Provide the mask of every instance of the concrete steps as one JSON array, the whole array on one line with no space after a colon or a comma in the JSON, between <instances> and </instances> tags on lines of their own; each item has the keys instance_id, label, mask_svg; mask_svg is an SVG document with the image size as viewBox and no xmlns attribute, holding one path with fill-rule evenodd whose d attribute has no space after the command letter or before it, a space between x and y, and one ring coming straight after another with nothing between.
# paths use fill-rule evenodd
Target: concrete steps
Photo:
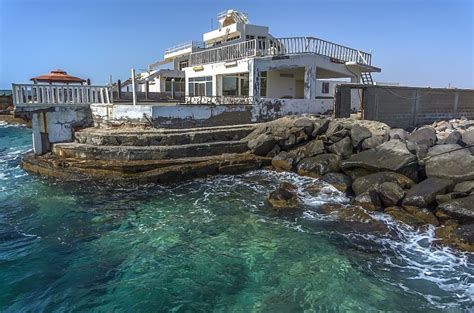
<instances>
[{"instance_id":1,"label":"concrete steps","mask_svg":"<svg viewBox=\"0 0 474 313\"><path fill-rule=\"evenodd\" d=\"M165 146L109 146L105 145L101 146L88 144L76 143L59 143L53 145L52 153L58 157L93 160L118 161L141 160L160 160L210 156L234 153L243 153L249 150L246 142L238 140L239 141L223 141L204 143L189 144Z\"/></svg>"},{"instance_id":2,"label":"concrete steps","mask_svg":"<svg viewBox=\"0 0 474 313\"><path fill-rule=\"evenodd\" d=\"M255 125L240 125L238 126L226 126L207 128L181 129L142 130L139 131L131 129L127 130L120 129L116 130L104 130L92 128L79 131L75 133L75 141L79 143L92 145L103 146L169 146L195 144L228 141L238 141L245 137L255 129Z\"/></svg>"}]
</instances>

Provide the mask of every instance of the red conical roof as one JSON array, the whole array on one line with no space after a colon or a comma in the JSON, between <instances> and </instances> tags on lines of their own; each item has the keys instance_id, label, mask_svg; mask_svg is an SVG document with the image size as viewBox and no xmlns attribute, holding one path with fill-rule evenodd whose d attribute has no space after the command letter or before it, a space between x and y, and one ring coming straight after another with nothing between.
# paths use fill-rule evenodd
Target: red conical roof
<instances>
[{"instance_id":1,"label":"red conical roof","mask_svg":"<svg viewBox=\"0 0 474 313\"><path fill-rule=\"evenodd\" d=\"M52 71L48 74L46 74L31 78L30 80L40 82L47 82L51 83L55 82L70 83L81 83L86 81L86 80L67 74L67 72L59 69L57 69Z\"/></svg>"}]
</instances>

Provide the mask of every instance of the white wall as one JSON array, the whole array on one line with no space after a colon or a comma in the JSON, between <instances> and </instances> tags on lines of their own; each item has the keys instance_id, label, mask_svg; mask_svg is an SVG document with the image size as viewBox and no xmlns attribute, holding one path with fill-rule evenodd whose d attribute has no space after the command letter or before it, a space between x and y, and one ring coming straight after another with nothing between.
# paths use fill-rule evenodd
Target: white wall
<instances>
[{"instance_id":1,"label":"white wall","mask_svg":"<svg viewBox=\"0 0 474 313\"><path fill-rule=\"evenodd\" d=\"M287 97L295 98L297 93L296 92L296 80L304 80L304 74L302 74L303 69L295 69L280 71L267 71L267 93L266 97L271 98L280 98ZM282 77L279 75L283 73L287 74L291 74L295 77Z\"/></svg>"}]
</instances>

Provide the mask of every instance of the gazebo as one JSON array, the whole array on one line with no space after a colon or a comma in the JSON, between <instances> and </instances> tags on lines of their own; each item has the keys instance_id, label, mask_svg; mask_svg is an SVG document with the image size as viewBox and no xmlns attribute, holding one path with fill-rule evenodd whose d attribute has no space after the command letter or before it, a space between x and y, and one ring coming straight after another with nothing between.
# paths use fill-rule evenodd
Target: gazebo
<instances>
[{"instance_id":1,"label":"gazebo","mask_svg":"<svg viewBox=\"0 0 474 313\"><path fill-rule=\"evenodd\" d=\"M42 75L29 79L31 80L35 83L42 82L51 84L55 83L70 84L82 84L87 81L86 80L67 74L67 72L59 69L56 69L47 74Z\"/></svg>"}]
</instances>

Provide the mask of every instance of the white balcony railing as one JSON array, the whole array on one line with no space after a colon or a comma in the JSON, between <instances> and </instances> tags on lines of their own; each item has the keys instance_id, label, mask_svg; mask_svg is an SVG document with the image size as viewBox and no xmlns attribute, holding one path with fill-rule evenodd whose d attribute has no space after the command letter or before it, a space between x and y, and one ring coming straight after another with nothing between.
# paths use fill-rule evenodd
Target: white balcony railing
<instances>
[{"instance_id":1,"label":"white balcony railing","mask_svg":"<svg viewBox=\"0 0 474 313\"><path fill-rule=\"evenodd\" d=\"M59 105L63 104L76 105L83 105L95 103L112 103L112 95L108 86L73 85L60 84L56 85L26 84L13 84L12 86L14 106L29 105Z\"/></svg>"},{"instance_id":2,"label":"white balcony railing","mask_svg":"<svg viewBox=\"0 0 474 313\"><path fill-rule=\"evenodd\" d=\"M191 49L196 48L204 48L204 42L200 41L190 41L188 42L182 43L169 48L165 50L164 54L167 55L183 50L191 48Z\"/></svg>"},{"instance_id":3,"label":"white balcony railing","mask_svg":"<svg viewBox=\"0 0 474 313\"><path fill-rule=\"evenodd\" d=\"M353 62L367 65L371 65L372 54L313 37L292 37L290 38L264 39L264 40L256 39L197 52L191 54L190 62L190 66L219 62L231 61L248 57L299 54L310 53L329 57L344 62Z\"/></svg>"}]
</instances>

